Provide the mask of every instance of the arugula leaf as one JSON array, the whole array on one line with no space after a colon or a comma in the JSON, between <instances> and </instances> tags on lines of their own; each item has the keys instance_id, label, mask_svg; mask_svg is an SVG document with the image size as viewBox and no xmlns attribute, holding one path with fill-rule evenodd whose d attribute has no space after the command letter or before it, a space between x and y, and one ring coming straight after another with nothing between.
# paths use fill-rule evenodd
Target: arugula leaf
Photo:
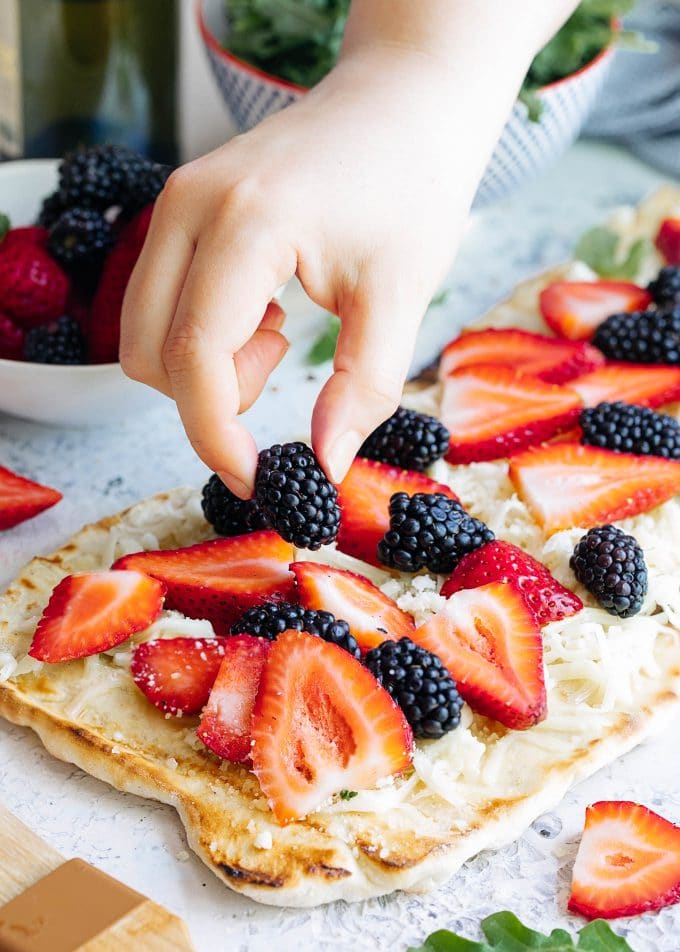
<instances>
[{"instance_id":1,"label":"arugula leaf","mask_svg":"<svg viewBox=\"0 0 680 952\"><path fill-rule=\"evenodd\" d=\"M333 67L339 54L350 0L226 0L228 31L224 45L236 55L265 71L304 87L314 86ZM611 23L631 10L636 0L581 0L579 6L558 32L536 56L526 77L520 98L528 107L530 120L539 120L542 104L535 92L543 86L572 74L593 60L616 37ZM648 49L648 45L626 33L623 40L628 48Z\"/></svg>"},{"instance_id":2,"label":"arugula leaf","mask_svg":"<svg viewBox=\"0 0 680 952\"><path fill-rule=\"evenodd\" d=\"M11 228L11 222L9 216L4 213L0 212L0 241L4 238Z\"/></svg>"},{"instance_id":3,"label":"arugula leaf","mask_svg":"<svg viewBox=\"0 0 680 952\"><path fill-rule=\"evenodd\" d=\"M428 306L428 309L441 306L446 303L451 293L449 289L445 288L432 298Z\"/></svg>"},{"instance_id":4,"label":"arugula leaf","mask_svg":"<svg viewBox=\"0 0 680 952\"><path fill-rule=\"evenodd\" d=\"M509 912L499 912L484 919L480 925L487 942L475 942L456 935L447 930L440 930L430 935L421 946L411 948L406 952L530 952L537 949L546 952L634 952L626 940L615 934L607 923L602 920L597 920L586 925L578 934L576 944L569 933L562 929L555 929L548 935L537 932L523 925L515 915Z\"/></svg>"},{"instance_id":5,"label":"arugula leaf","mask_svg":"<svg viewBox=\"0 0 680 952\"><path fill-rule=\"evenodd\" d=\"M340 328L340 321L338 317L331 314L326 314L326 327L316 339L313 343L307 354L307 362L312 365L319 365L333 358L337 344Z\"/></svg>"},{"instance_id":6,"label":"arugula leaf","mask_svg":"<svg viewBox=\"0 0 680 952\"><path fill-rule=\"evenodd\" d=\"M584 233L576 244L574 253L576 258L586 263L602 277L635 281L646 258L653 248L648 238L641 238L635 241L624 258L619 256L619 237L604 226L597 226Z\"/></svg>"},{"instance_id":7,"label":"arugula leaf","mask_svg":"<svg viewBox=\"0 0 680 952\"><path fill-rule=\"evenodd\" d=\"M340 798L345 801L349 801L359 795L357 791L342 789L339 794Z\"/></svg>"}]
</instances>

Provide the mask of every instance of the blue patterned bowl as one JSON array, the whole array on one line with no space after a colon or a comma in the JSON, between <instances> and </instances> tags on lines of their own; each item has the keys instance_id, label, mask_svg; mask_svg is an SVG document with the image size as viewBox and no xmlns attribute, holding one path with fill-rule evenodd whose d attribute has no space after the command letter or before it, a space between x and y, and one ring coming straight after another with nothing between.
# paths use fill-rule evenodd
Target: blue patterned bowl
<instances>
[{"instance_id":1,"label":"blue patterned bowl","mask_svg":"<svg viewBox=\"0 0 680 952\"><path fill-rule=\"evenodd\" d=\"M538 93L543 105L540 121L534 123L528 119L526 107L520 102L516 103L497 144L478 189L474 204L478 209L503 197L555 161L578 136L602 86L614 53L611 46L579 71L561 80L543 87ZM305 94L306 89L264 72L241 60L223 48L219 39L226 37L228 29L225 0L196 0L196 13L199 27L211 67L227 107L240 131L250 129L267 116L293 103Z\"/></svg>"}]
</instances>

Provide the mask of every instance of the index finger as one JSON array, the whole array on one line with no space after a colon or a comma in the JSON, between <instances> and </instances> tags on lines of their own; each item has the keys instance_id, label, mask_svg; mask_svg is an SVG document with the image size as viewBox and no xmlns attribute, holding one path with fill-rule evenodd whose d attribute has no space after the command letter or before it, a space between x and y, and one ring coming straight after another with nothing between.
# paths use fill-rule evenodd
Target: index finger
<instances>
[{"instance_id":1,"label":"index finger","mask_svg":"<svg viewBox=\"0 0 680 952\"><path fill-rule=\"evenodd\" d=\"M236 419L242 401L234 356L254 334L274 292L290 275L285 267L272 265L274 258L255 243L248 246L231 241L226 247L222 235L215 231L200 238L163 350L163 361L185 430L197 454L239 495L245 497L252 495L258 451L252 436Z\"/></svg>"}]
</instances>

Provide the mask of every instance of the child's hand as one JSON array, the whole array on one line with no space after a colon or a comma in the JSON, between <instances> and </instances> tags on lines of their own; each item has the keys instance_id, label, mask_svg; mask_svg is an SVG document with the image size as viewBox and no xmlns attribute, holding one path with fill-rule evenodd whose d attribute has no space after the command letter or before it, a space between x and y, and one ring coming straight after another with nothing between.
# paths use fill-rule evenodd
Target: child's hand
<instances>
[{"instance_id":1,"label":"child's hand","mask_svg":"<svg viewBox=\"0 0 680 952\"><path fill-rule=\"evenodd\" d=\"M489 63L488 33L475 44L458 39L451 48L426 52L403 41L364 44L365 32L353 25L342 61L323 83L298 103L225 146L173 173L159 198L143 253L131 279L123 312L121 360L125 372L175 398L189 438L200 457L240 495L251 495L257 456L254 439L235 417L255 400L286 350L280 308L268 305L276 289L296 273L312 300L341 318L342 326L332 376L319 395L312 421L312 441L320 461L333 481L341 480L363 439L397 407L412 354L417 329L430 299L450 265L475 187L536 45L535 38L513 54L499 49ZM476 34L485 32L475 4ZM380 1L360 0L363 7L384 6ZM449 0L444 0L442 15L450 16Z\"/></svg>"}]
</instances>

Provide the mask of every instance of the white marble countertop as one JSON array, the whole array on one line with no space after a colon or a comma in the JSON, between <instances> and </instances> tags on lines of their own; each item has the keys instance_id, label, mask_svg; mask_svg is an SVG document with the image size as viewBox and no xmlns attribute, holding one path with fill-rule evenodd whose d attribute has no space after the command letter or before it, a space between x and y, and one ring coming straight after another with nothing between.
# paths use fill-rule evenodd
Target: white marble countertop
<instances>
[{"instance_id":1,"label":"white marble countertop","mask_svg":"<svg viewBox=\"0 0 680 952\"><path fill-rule=\"evenodd\" d=\"M1 723L0 728L0 794L5 804L65 855L80 855L185 917L199 952L230 950L306 949L403 950L439 927L454 927L475 938L478 919L499 909L512 909L531 926L549 929L566 923L577 929L583 922L564 914L571 867L587 803L605 797L637 799L680 822L679 765L674 731L649 743L576 788L559 808L534 826L518 843L496 854L481 854L446 886L425 897L399 895L351 906L344 904L308 911L264 908L228 892L187 849L180 824L171 808L114 791L75 768L51 758L30 731ZM430 310L422 330L414 367L427 363L458 326L478 315L522 278L566 257L578 235L618 205L636 202L661 180L656 173L618 151L592 144L578 144L549 172L510 199L474 217L447 283L450 293L444 305ZM100 430L50 428L0 416L0 463L62 489L65 499L59 506L3 536L0 545L0 584L8 581L24 561L63 542L79 525L116 511L146 495L182 483L201 484L207 474L186 441L171 404L140 418ZM329 369L306 366L305 351L323 325L323 315L292 286L285 294L291 350L263 396L247 417L261 446L307 431L311 404ZM677 952L680 927L679 906L615 925L637 952Z\"/></svg>"}]
</instances>

